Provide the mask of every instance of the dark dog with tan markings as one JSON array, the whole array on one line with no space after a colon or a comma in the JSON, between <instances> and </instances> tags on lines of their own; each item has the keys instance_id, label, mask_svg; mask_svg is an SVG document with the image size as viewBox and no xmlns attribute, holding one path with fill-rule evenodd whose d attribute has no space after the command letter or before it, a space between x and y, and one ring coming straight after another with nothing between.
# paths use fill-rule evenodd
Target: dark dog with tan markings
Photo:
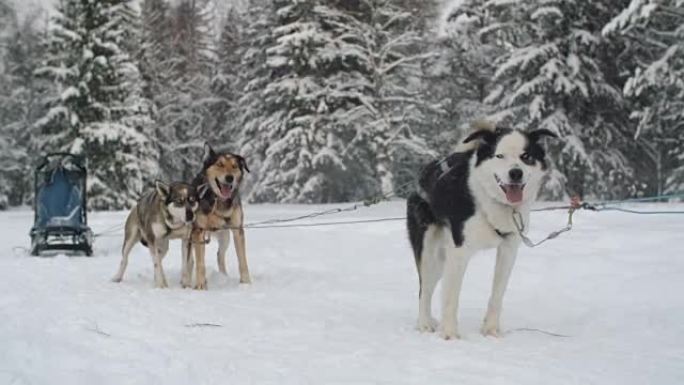
<instances>
[{"instance_id":1,"label":"dark dog with tan markings","mask_svg":"<svg viewBox=\"0 0 684 385\"><path fill-rule=\"evenodd\" d=\"M130 252L134 245L138 242L149 248L153 258L155 283L156 287L163 288L168 286L162 267L162 260L167 252L170 239L182 239L183 247L183 265L189 260L187 254L192 225L199 205L195 188L189 184L177 182L169 184L157 181L154 189L144 194L132 209L126 221L124 243L122 251L122 258L118 272L112 280L117 283L121 281L126 269ZM184 267L183 272L182 284L185 288L190 285L189 278Z\"/></svg>"},{"instance_id":2,"label":"dark dog with tan markings","mask_svg":"<svg viewBox=\"0 0 684 385\"><path fill-rule=\"evenodd\" d=\"M196 276L195 289L206 290L207 286L205 264L205 245L212 234L216 234L219 244L217 256L219 271L227 275L225 260L225 255L230 242L230 232L234 236L235 248L238 259L240 279L240 283L251 283L247 262L245 240L243 225L243 212L240 196L240 187L243 180L244 173L249 171L245 160L242 156L230 153L217 153L206 143L203 167L201 171L193 181L193 185L197 189L200 200L200 206L193 226L192 239L194 247L196 267ZM192 270L192 260L186 263L187 269Z\"/></svg>"}]
</instances>

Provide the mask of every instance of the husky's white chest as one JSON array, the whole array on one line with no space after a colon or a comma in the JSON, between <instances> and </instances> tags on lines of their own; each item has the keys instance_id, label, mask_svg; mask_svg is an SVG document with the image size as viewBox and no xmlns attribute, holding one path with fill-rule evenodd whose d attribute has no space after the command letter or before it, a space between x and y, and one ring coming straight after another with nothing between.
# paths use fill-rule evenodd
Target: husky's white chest
<instances>
[{"instance_id":1,"label":"husky's white chest","mask_svg":"<svg viewBox=\"0 0 684 385\"><path fill-rule=\"evenodd\" d=\"M503 240L509 237L518 237L517 230L513 221L513 212L511 209L486 211L478 209L475 214L464 223L464 243L466 248L477 250L495 248L499 246ZM527 221L526 216L524 220Z\"/></svg>"},{"instance_id":2,"label":"husky's white chest","mask_svg":"<svg viewBox=\"0 0 684 385\"><path fill-rule=\"evenodd\" d=\"M464 232L464 246L470 249L477 250L495 248L502 242L503 238L501 234L505 234L506 231L498 229L491 225L483 215L477 213L464 223L463 234Z\"/></svg>"},{"instance_id":3,"label":"husky's white chest","mask_svg":"<svg viewBox=\"0 0 684 385\"><path fill-rule=\"evenodd\" d=\"M152 225L152 229L153 233L156 238L166 238L170 239L187 238L190 236L191 229L191 225L182 225L171 226L167 224L156 223Z\"/></svg>"}]
</instances>

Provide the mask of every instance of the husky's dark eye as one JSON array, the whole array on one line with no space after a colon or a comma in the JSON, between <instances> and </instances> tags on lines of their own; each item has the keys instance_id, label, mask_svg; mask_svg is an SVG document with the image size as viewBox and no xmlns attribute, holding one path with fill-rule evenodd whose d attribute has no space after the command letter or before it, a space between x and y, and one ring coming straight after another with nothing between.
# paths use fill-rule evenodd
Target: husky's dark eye
<instances>
[{"instance_id":1,"label":"husky's dark eye","mask_svg":"<svg viewBox=\"0 0 684 385\"><path fill-rule=\"evenodd\" d=\"M524 163L530 165L534 164L534 159L526 152L524 152L520 157L520 158L523 162Z\"/></svg>"},{"instance_id":2,"label":"husky's dark eye","mask_svg":"<svg viewBox=\"0 0 684 385\"><path fill-rule=\"evenodd\" d=\"M495 157L499 159L503 159L504 157L504 155L502 154L496 154Z\"/></svg>"}]
</instances>

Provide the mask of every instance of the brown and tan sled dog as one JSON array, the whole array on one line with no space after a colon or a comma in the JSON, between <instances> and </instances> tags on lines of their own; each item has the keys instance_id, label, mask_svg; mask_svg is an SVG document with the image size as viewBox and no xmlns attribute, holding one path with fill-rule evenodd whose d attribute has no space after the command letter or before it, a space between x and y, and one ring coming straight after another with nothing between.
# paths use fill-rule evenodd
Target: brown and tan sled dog
<instances>
[{"instance_id":1,"label":"brown and tan sled dog","mask_svg":"<svg viewBox=\"0 0 684 385\"><path fill-rule=\"evenodd\" d=\"M212 234L216 236L219 243L217 256L219 272L227 275L225 256L230 242L230 235L232 231L239 267L240 283L251 283L246 254L245 237L243 226L243 212L240 196L240 188L245 172L249 172L245 159L239 155L228 153L217 153L206 143L202 170L195 178L192 183L197 190L199 198L199 207L193 227L192 234L192 246L194 247L196 280L194 289L207 290L205 259L205 247ZM192 269L192 253L188 253L190 259L186 265L190 276Z\"/></svg>"}]
</instances>

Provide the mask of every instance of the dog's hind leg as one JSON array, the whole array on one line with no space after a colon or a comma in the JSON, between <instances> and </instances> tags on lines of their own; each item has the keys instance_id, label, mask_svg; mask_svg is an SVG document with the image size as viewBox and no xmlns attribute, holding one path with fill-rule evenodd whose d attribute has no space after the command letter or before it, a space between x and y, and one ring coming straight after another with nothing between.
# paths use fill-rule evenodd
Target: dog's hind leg
<instances>
[{"instance_id":1,"label":"dog's hind leg","mask_svg":"<svg viewBox=\"0 0 684 385\"><path fill-rule=\"evenodd\" d=\"M437 326L437 322L432 316L432 299L436 285L442 276L444 261L441 251L442 247L442 241L441 237L442 229L432 224L425 232L419 271L420 282L419 301L419 311L417 325L418 330L424 332L433 332Z\"/></svg>"},{"instance_id":2,"label":"dog's hind leg","mask_svg":"<svg viewBox=\"0 0 684 385\"><path fill-rule=\"evenodd\" d=\"M193 267L192 254L192 245L191 240L187 238L182 238L182 251L181 284L182 288L188 288L192 286L192 271Z\"/></svg>"},{"instance_id":3,"label":"dog's hind leg","mask_svg":"<svg viewBox=\"0 0 684 385\"><path fill-rule=\"evenodd\" d=\"M481 333L486 336L492 336L496 337L500 336L500 316L504 294L511 274L517 255L519 240L509 235L509 239L504 240L498 248L497 253L494 277L491 296L489 300L487 312L481 329Z\"/></svg>"},{"instance_id":4,"label":"dog's hind leg","mask_svg":"<svg viewBox=\"0 0 684 385\"><path fill-rule=\"evenodd\" d=\"M127 267L129 255L131 251L135 244L141 240L139 232L137 228L130 229L128 225L125 232L124 243L122 247L122 257L118 271L112 279L113 282L121 282L123 278L125 271Z\"/></svg>"},{"instance_id":5,"label":"dog's hind leg","mask_svg":"<svg viewBox=\"0 0 684 385\"><path fill-rule=\"evenodd\" d=\"M438 253L440 247L437 235L441 230L434 224L435 220L428 203L416 193L409 195L407 202L407 230L413 251L419 278L419 311L417 325L418 330L426 332L433 332L438 324L431 316L431 302L435 287L441 277L443 265L443 260Z\"/></svg>"},{"instance_id":6,"label":"dog's hind leg","mask_svg":"<svg viewBox=\"0 0 684 385\"><path fill-rule=\"evenodd\" d=\"M226 261L226 253L228 249L230 242L230 232L227 230L224 230L217 232L218 244L217 260L218 264L219 272L227 276Z\"/></svg>"}]
</instances>

